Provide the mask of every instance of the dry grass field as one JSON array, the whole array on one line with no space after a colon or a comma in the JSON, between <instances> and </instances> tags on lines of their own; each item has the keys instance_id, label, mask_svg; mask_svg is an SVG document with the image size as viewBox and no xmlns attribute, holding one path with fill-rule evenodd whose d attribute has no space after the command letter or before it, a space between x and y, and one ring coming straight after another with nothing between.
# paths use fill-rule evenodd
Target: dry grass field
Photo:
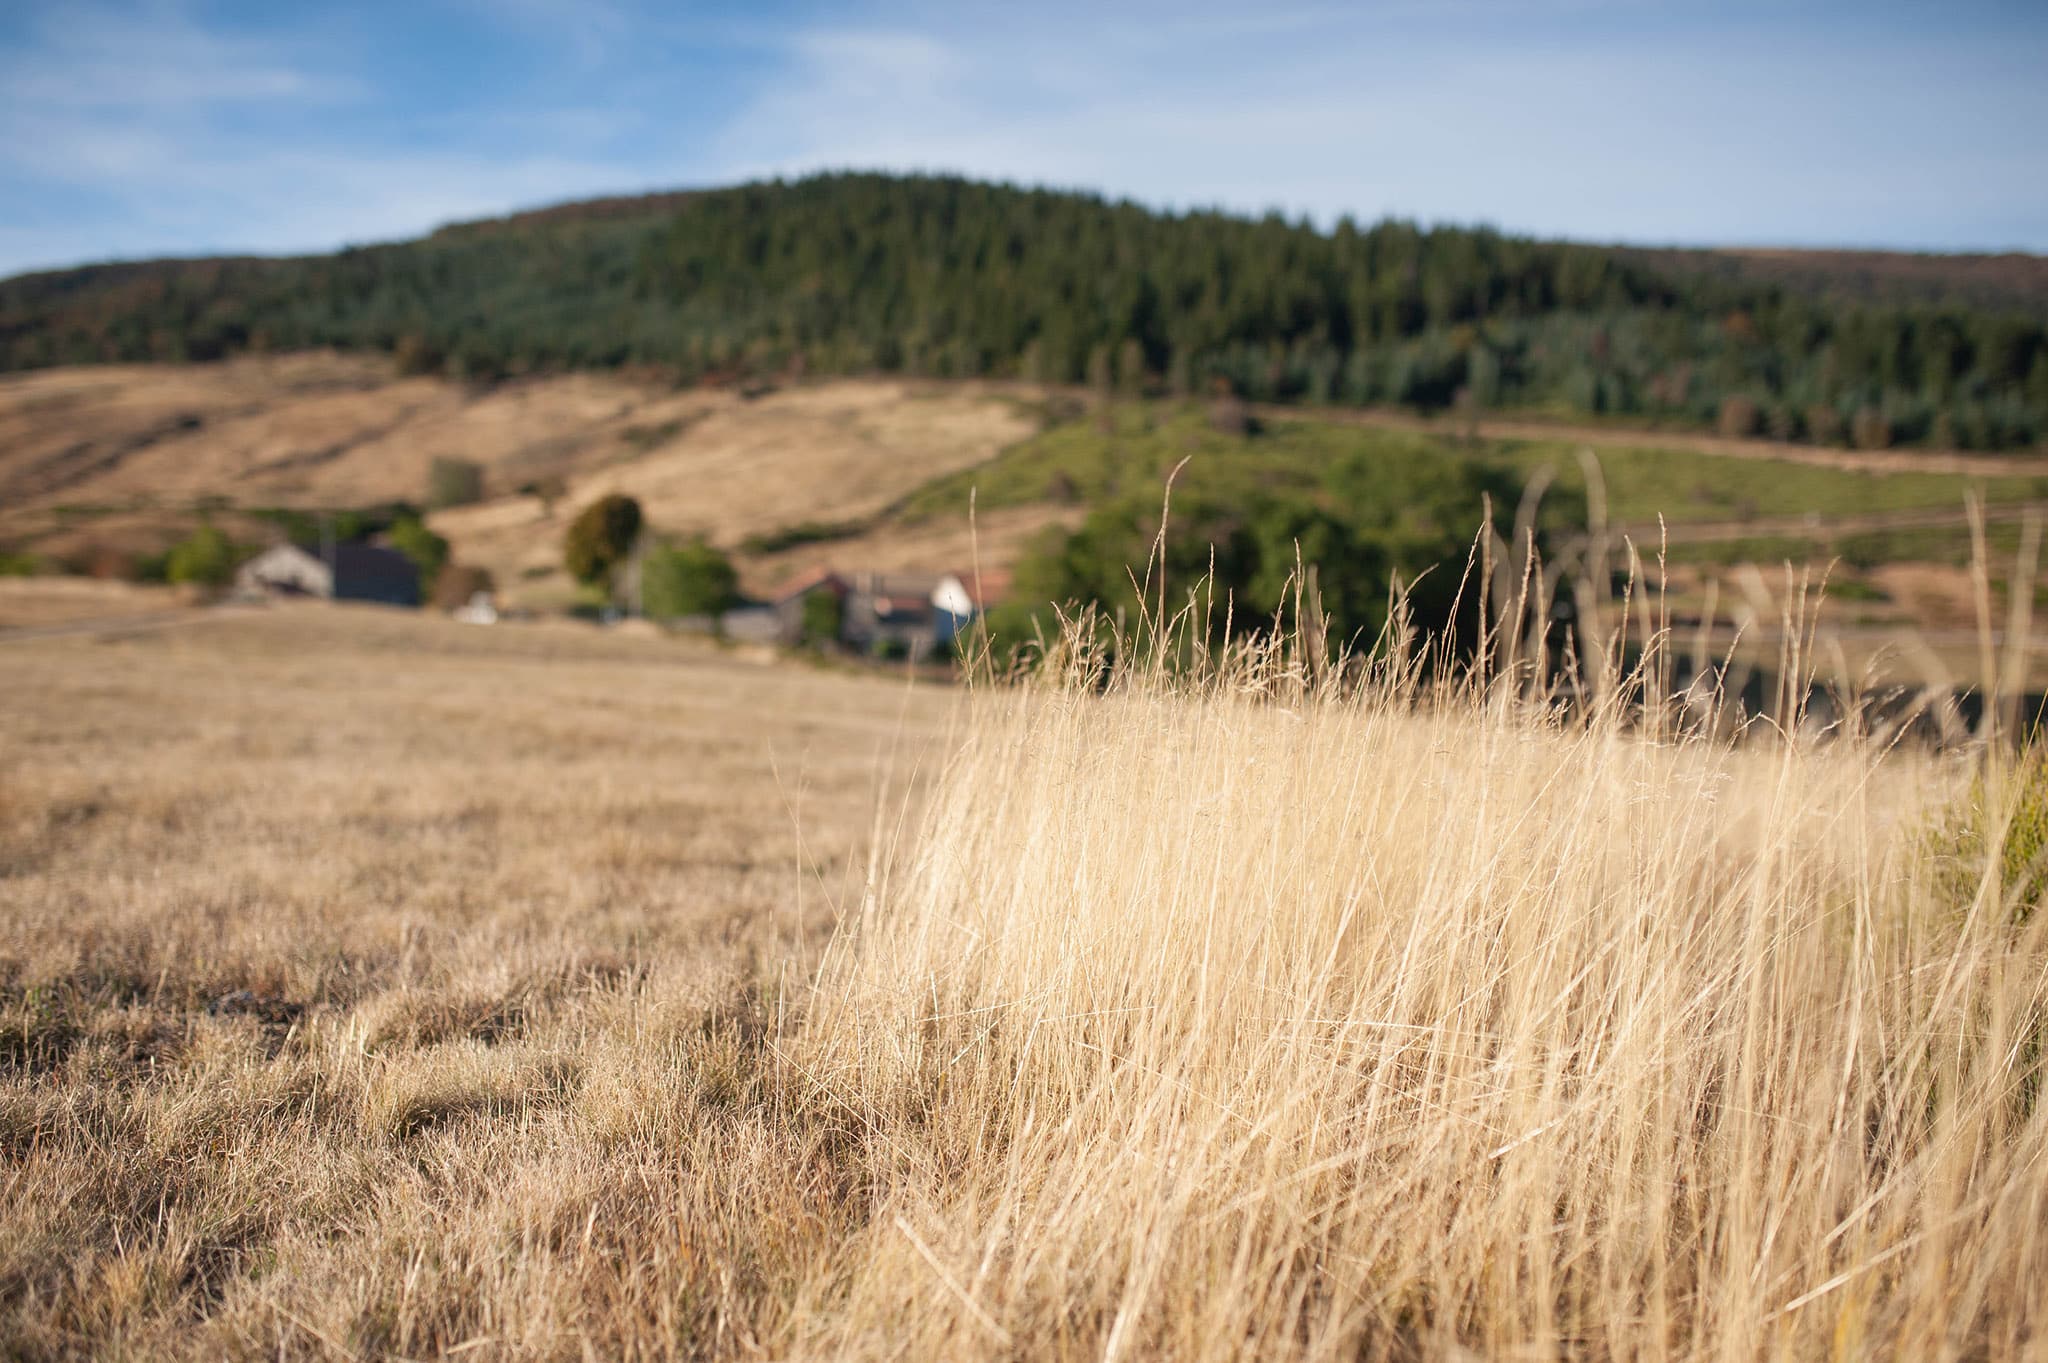
<instances>
[{"instance_id":1,"label":"dry grass field","mask_svg":"<svg viewBox=\"0 0 2048 1363\"><path fill-rule=\"evenodd\" d=\"M65 627L112 619L149 617L186 610L192 599L180 589L83 578L0 578L0 631Z\"/></svg>"},{"instance_id":2,"label":"dry grass field","mask_svg":"<svg viewBox=\"0 0 2048 1363\"><path fill-rule=\"evenodd\" d=\"M2048 915L1942 826L1974 797L2003 836L2002 778L1971 796L1971 761L1840 741L1731 743L1626 725L1618 711L1569 728L1497 697L1415 700L1399 679L1311 687L1276 653L1203 677L944 693L552 626L479 630L377 613L306 609L203 619L143 636L0 642L0 1353L11 1357L598 1358L2042 1358L2048 1344L2048 1105L2039 1101L2048 1013Z\"/></svg>"},{"instance_id":3,"label":"dry grass field","mask_svg":"<svg viewBox=\"0 0 2048 1363\"><path fill-rule=\"evenodd\" d=\"M839 905L857 901L875 812L889 812L949 706L945 693L732 660L714 652L557 626L481 630L398 614L309 608L214 618L110 642L84 637L0 643L0 1253L0 1357L424 1356L485 1339L496 1357L740 1354L773 1337L793 1284L859 1216L843 1121L797 1121L807 1096L766 1058Z\"/></svg>"}]
</instances>

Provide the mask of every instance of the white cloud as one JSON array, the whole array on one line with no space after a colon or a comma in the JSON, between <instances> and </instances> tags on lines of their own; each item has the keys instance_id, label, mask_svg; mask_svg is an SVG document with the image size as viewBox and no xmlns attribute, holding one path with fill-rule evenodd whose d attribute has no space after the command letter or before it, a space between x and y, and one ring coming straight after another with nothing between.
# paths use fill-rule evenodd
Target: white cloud
<instances>
[{"instance_id":1,"label":"white cloud","mask_svg":"<svg viewBox=\"0 0 2048 1363\"><path fill-rule=\"evenodd\" d=\"M616 0L465 0L465 5L484 20L534 33L574 55L578 64L586 69L596 68L633 41L634 17Z\"/></svg>"},{"instance_id":2,"label":"white cloud","mask_svg":"<svg viewBox=\"0 0 2048 1363\"><path fill-rule=\"evenodd\" d=\"M1552 29L1546 19L1583 7L1559 0L1512 38L1420 21L1442 10L1392 6L1355 19L1279 14L1248 19L1221 42L1199 22L1140 30L1124 22L945 28L930 33L836 27L789 41L790 71L735 119L717 151L728 174L793 173L824 166L943 170L1124 193L1158 204L1369 217L1392 213L1602 239L1945 244L1957 230L1957 205L1982 206L1985 221L2033 222L2031 245L2048 245L2048 210L2038 193L2048 162L1992 122L2001 108L2010 121L2024 76L1986 90L1982 65L1953 54L1939 84L1927 78L1943 53L1838 34L1809 44L1729 29L1708 42L1620 29L1610 38ZM1494 23L1511 13L1489 0L1467 0L1465 17Z\"/></svg>"},{"instance_id":3,"label":"white cloud","mask_svg":"<svg viewBox=\"0 0 2048 1363\"><path fill-rule=\"evenodd\" d=\"M893 30L824 29L799 32L789 45L811 75L825 74L836 95L866 98L896 96L943 87L968 73L957 53L947 45L927 35Z\"/></svg>"},{"instance_id":4,"label":"white cloud","mask_svg":"<svg viewBox=\"0 0 2048 1363\"><path fill-rule=\"evenodd\" d=\"M239 139L188 138L141 128L50 118L25 122L14 160L46 183L115 194L121 209L81 234L27 227L0 236L0 274L110 256L235 252L294 253L411 236L436 225L575 197L653 187L633 165L540 152L514 157L449 150L384 151L270 146Z\"/></svg>"},{"instance_id":5,"label":"white cloud","mask_svg":"<svg viewBox=\"0 0 2048 1363\"><path fill-rule=\"evenodd\" d=\"M179 147L132 164L123 187L132 200L146 205L144 222L162 252L199 253L218 251L294 252L402 238L441 224L557 200L637 188L641 184L631 167L540 155L513 159L429 152L406 155L360 154L338 151L279 151L221 158Z\"/></svg>"},{"instance_id":6,"label":"white cloud","mask_svg":"<svg viewBox=\"0 0 2048 1363\"><path fill-rule=\"evenodd\" d=\"M129 11L88 4L53 7L40 18L27 48L0 62L0 100L6 107L38 109L65 108L170 112L253 102L307 102L345 98L360 93L355 83L314 69L285 45L206 30L173 7L160 5Z\"/></svg>"},{"instance_id":7,"label":"white cloud","mask_svg":"<svg viewBox=\"0 0 2048 1363\"><path fill-rule=\"evenodd\" d=\"M313 43L255 39L202 29L171 5L130 12L88 7L45 18L25 48L0 56L0 182L34 186L23 198L32 220L0 235L0 274L95 258L230 251L295 252L407 236L448 221L647 184L635 166L574 150L600 147L634 116L629 110L523 108L491 127L524 149L508 156L481 144L466 121L455 117L406 146L349 135L347 120L328 120L334 104L366 92L349 72L310 60ZM44 202L67 194L91 200L78 229L32 223L61 213Z\"/></svg>"},{"instance_id":8,"label":"white cloud","mask_svg":"<svg viewBox=\"0 0 2048 1363\"><path fill-rule=\"evenodd\" d=\"M2048 246L2048 153L2022 130L2048 122L2044 42L1911 45L1873 30L1797 34L1702 18L1658 0L1387 0L1361 5L1203 6L937 7L936 0L888 0L894 16L778 31L764 19L627 8L637 0L455 0L482 24L464 36L499 44L517 60L485 79L400 87L379 58L430 56L334 13L284 11L261 34L200 23L176 0L94 0L48 7L0 57L0 193L19 205L0 241L0 272L94 257L234 250L301 251L410 235L441 222L582 196L847 167L946 171L1105 191L1167 206L1494 221L1511 229L1610 239Z\"/></svg>"}]
</instances>

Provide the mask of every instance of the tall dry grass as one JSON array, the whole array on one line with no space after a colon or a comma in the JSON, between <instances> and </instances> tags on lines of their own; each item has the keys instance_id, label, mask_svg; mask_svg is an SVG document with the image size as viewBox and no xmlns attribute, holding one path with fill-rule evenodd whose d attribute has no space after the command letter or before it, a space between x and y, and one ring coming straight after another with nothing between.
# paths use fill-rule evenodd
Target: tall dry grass
<instances>
[{"instance_id":1,"label":"tall dry grass","mask_svg":"<svg viewBox=\"0 0 2048 1363\"><path fill-rule=\"evenodd\" d=\"M1891 750L1854 736L1732 739L1712 724L1646 729L1620 704L1574 719L1501 688L1429 691L1415 674L1312 675L1283 651L1248 652L1202 674L1138 667L967 697L949 762L914 800L916 752L948 719L929 693L640 645L344 613L276 613L123 638L30 641L0 654L0 1356L159 1358L2031 1358L2048 1349L2048 1118L2040 1105L2048 924L2001 884L2007 779L1972 756ZM1940 833L1973 799L1989 814L1966 839ZM246 988L263 1007L210 1008Z\"/></svg>"},{"instance_id":2,"label":"tall dry grass","mask_svg":"<svg viewBox=\"0 0 2048 1363\"><path fill-rule=\"evenodd\" d=\"M2048 1108L2039 1101L2048 1013L2048 918L2013 904L1990 861L1961 864L1937 828L1971 760L1884 749L1871 738L1726 737L1725 726L1645 724L1643 709L1610 703L1577 718L1528 704L1507 684L1425 689L1413 674L1312 682L1271 649L1198 676L1141 665L1082 674L1087 685L984 692L902 877L878 883L860 925L826 967L806 1037L816 1084L890 1155L883 1206L808 1341L826 1352L937 1358L2026 1358L2048 1354Z\"/></svg>"}]
</instances>

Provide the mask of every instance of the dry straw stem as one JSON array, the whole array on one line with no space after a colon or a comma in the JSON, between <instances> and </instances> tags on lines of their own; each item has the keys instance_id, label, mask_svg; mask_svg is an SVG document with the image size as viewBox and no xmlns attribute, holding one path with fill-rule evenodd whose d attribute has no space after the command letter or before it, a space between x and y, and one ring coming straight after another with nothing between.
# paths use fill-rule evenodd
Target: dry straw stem
<instances>
[{"instance_id":1,"label":"dry straw stem","mask_svg":"<svg viewBox=\"0 0 2048 1363\"><path fill-rule=\"evenodd\" d=\"M2039 1357L2048 1336L2048 1112L2038 1100L2048 1005L2048 914L2014 922L1991 870L1962 886L1927 832L1965 763L1840 734L1822 742L1752 726L1747 743L1610 704L1571 717L1527 704L1517 679L1431 690L1385 669L1320 684L1274 648L1204 674L1074 667L1087 684L978 694L966 744L940 782L910 868L828 963L806 1040L823 1083L897 1150L891 1229L870 1235L820 1347L931 1358L1006 1357L1013 1339L1054 1357Z\"/></svg>"}]
</instances>

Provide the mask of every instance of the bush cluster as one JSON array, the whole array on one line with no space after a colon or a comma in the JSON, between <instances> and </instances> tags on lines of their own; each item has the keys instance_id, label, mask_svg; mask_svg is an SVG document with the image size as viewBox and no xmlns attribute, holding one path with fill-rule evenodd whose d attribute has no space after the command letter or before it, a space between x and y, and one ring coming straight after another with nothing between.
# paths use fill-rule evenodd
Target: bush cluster
<instances>
[{"instance_id":1,"label":"bush cluster","mask_svg":"<svg viewBox=\"0 0 2048 1363\"><path fill-rule=\"evenodd\" d=\"M1388 621L1393 587L1401 583L1415 628L1469 642L1477 625L1477 592L1459 587L1488 497L1499 515L1511 517L1522 492L1516 478L1501 469L1386 451L1334 458L1306 483L1263 470L1255 458L1192 462L1173 487L1161 541L1162 498L1156 483L1102 495L1077 529L1042 537L1018 566L1010 599L990 613L988 626L1000 652L1051 631L1052 607L1093 603L1135 635L1142 617L1159 606L1159 573L1163 572L1169 614L1201 585L1211 626L1245 636L1279 626L1310 571L1330 645L1370 646ZM1146 602L1137 592L1150 564Z\"/></svg>"},{"instance_id":2,"label":"bush cluster","mask_svg":"<svg viewBox=\"0 0 2048 1363\"><path fill-rule=\"evenodd\" d=\"M704 616L715 620L739 601L737 573L727 556L701 536L647 550L641 563L641 607L646 616L662 620Z\"/></svg>"},{"instance_id":3,"label":"bush cluster","mask_svg":"<svg viewBox=\"0 0 2048 1363\"><path fill-rule=\"evenodd\" d=\"M165 566L166 578L171 584L186 584L212 588L229 585L244 553L224 532L213 526L202 526L170 550Z\"/></svg>"}]
</instances>

